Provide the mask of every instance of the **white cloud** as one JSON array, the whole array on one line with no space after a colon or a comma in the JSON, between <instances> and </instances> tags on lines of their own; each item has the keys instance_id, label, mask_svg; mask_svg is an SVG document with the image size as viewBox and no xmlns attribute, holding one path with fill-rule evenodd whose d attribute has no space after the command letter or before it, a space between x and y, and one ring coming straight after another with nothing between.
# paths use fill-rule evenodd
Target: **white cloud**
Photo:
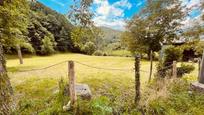
<instances>
[{"instance_id":1,"label":"white cloud","mask_svg":"<svg viewBox=\"0 0 204 115\"><path fill-rule=\"evenodd\" d=\"M104 16L98 16L94 18L93 21L94 21L96 26L103 26L118 30L124 30L125 28L126 23L125 22L122 18L116 19L118 18L114 19L108 19Z\"/></svg>"},{"instance_id":2,"label":"white cloud","mask_svg":"<svg viewBox=\"0 0 204 115\"><path fill-rule=\"evenodd\" d=\"M129 0L123 0L116 2L112 5L116 7L126 8L130 9L132 6L133 5L129 2L127 1Z\"/></svg>"},{"instance_id":3,"label":"white cloud","mask_svg":"<svg viewBox=\"0 0 204 115\"><path fill-rule=\"evenodd\" d=\"M136 7L141 6L143 2L142 1L138 3L137 2Z\"/></svg>"},{"instance_id":4,"label":"white cloud","mask_svg":"<svg viewBox=\"0 0 204 115\"><path fill-rule=\"evenodd\" d=\"M126 9L130 9L132 6L132 4L127 1L129 0L121 0L116 2L112 4L109 3L108 0L94 0L94 5L96 5L96 15L93 20L96 26L103 26L113 28L113 29L124 30L125 26L124 15L125 15L124 12Z\"/></svg>"},{"instance_id":5,"label":"white cloud","mask_svg":"<svg viewBox=\"0 0 204 115\"><path fill-rule=\"evenodd\" d=\"M187 7L185 8L192 9L199 7L201 0L180 0L184 3L181 3L185 6Z\"/></svg>"},{"instance_id":6,"label":"white cloud","mask_svg":"<svg viewBox=\"0 0 204 115\"><path fill-rule=\"evenodd\" d=\"M199 15L199 16L193 18L193 19L190 17L186 17L186 19L181 23L183 24L182 29L186 29L191 28L194 26L199 25L203 25L204 23L201 16L203 15Z\"/></svg>"},{"instance_id":7,"label":"white cloud","mask_svg":"<svg viewBox=\"0 0 204 115\"><path fill-rule=\"evenodd\" d=\"M188 9L191 16L197 9L198 11L200 6L201 0L180 0L182 1L182 5L186 7L182 10L187 11ZM204 24L204 23L201 18L201 14L195 17L193 17L187 16L186 19L181 23L183 24L182 29L192 28L194 26L198 24L200 24L198 25Z\"/></svg>"},{"instance_id":8,"label":"white cloud","mask_svg":"<svg viewBox=\"0 0 204 115\"><path fill-rule=\"evenodd\" d=\"M96 0L97 2L96 3L100 6L96 9L96 13L98 13L100 15L108 15L110 11L111 8L108 2L108 1L101 2L103 1L99 0ZM100 1L100 2L99 3L99 1Z\"/></svg>"}]
</instances>

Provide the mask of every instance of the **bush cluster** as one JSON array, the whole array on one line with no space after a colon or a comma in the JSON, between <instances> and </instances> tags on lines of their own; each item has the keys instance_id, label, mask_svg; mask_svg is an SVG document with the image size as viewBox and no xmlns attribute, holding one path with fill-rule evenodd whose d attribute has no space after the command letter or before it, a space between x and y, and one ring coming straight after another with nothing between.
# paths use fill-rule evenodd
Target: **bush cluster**
<instances>
[{"instance_id":1,"label":"bush cluster","mask_svg":"<svg viewBox=\"0 0 204 115\"><path fill-rule=\"evenodd\" d=\"M159 77L162 77L171 76L172 71L172 67L173 61L181 61L181 60L183 56L183 50L179 47L170 46L166 48L164 52L164 56L163 60L159 63L157 68L158 70L157 74L155 74ZM181 67L176 67L178 68L177 75L178 77L182 77L184 74L192 72L195 68L193 65L190 65L182 64Z\"/></svg>"},{"instance_id":2,"label":"bush cluster","mask_svg":"<svg viewBox=\"0 0 204 115\"><path fill-rule=\"evenodd\" d=\"M193 71L195 68L193 65L181 64L181 67L177 67L177 76L180 77L181 77L185 74L187 74Z\"/></svg>"},{"instance_id":3,"label":"bush cluster","mask_svg":"<svg viewBox=\"0 0 204 115\"><path fill-rule=\"evenodd\" d=\"M87 42L82 49L86 54L91 55L93 54L96 49L96 47L94 43L92 42Z\"/></svg>"}]
</instances>

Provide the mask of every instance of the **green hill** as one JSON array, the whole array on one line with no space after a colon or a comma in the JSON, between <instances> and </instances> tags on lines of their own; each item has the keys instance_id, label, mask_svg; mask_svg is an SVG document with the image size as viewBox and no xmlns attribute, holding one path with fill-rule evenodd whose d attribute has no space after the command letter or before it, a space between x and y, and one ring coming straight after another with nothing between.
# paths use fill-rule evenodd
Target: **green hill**
<instances>
[{"instance_id":1,"label":"green hill","mask_svg":"<svg viewBox=\"0 0 204 115\"><path fill-rule=\"evenodd\" d=\"M122 31L115 30L110 28L104 27L100 27L104 35L104 39L106 42L107 43L114 43L119 41L120 39L120 38Z\"/></svg>"}]
</instances>

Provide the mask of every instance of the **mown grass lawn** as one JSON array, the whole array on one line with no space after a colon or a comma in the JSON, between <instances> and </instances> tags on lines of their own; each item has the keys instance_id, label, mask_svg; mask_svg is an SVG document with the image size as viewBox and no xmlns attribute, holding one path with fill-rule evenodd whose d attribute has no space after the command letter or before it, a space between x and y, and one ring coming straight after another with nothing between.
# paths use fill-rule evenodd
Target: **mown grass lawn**
<instances>
[{"instance_id":1,"label":"mown grass lawn","mask_svg":"<svg viewBox=\"0 0 204 115\"><path fill-rule=\"evenodd\" d=\"M130 57L118 57L106 56L102 57L98 56L89 56L80 54L68 53L63 54L58 54L44 57L40 56L31 56L24 59L24 64L20 65L18 59L14 57L8 56L7 63L7 67L9 72L9 76L15 93L18 97L19 100L24 99L37 100L38 107L34 110L41 110L47 108L43 104L47 99L58 91L58 83L62 78L66 81L68 81L68 66L66 62L47 69L35 71L21 72L18 71L40 68L46 67L66 60L72 60L80 62L88 65L105 68L132 69L134 68L134 58ZM128 71L108 70L98 69L92 68L82 65L75 63L75 70L78 83L85 83L89 85L93 94L93 97L95 97L103 95L107 95L107 93L117 95L130 94L130 95L134 94L134 71ZM148 81L149 72L143 72L145 71L149 71L150 63L147 61L142 60L141 64L141 80L143 86ZM191 75L196 76L197 74L197 70L195 70ZM156 62L154 62L154 72L156 69ZM132 101L135 99L132 97Z\"/></svg>"}]
</instances>

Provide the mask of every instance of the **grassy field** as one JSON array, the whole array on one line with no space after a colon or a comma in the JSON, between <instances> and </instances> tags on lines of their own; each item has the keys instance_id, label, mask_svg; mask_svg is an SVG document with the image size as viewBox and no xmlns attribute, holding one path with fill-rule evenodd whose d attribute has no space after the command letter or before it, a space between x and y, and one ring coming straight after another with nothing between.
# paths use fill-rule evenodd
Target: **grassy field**
<instances>
[{"instance_id":1,"label":"grassy field","mask_svg":"<svg viewBox=\"0 0 204 115\"><path fill-rule=\"evenodd\" d=\"M68 53L66 54L55 54L57 55L43 57L37 56L28 57L24 58L24 65L19 65L18 59L14 57L8 56L7 63L9 74L10 79L16 96L18 101L22 99L33 101L34 105L30 107L36 111L45 109L46 107L44 104L48 99L58 91L58 83L62 78L66 81L68 81L68 75L67 64L66 62L52 67L47 69L34 71L22 72L18 71L40 68L46 67L66 60L72 60L76 61L93 66L107 68L130 69L134 69L134 58L128 57L113 57L109 56L105 57L95 56L90 56L79 54ZM92 68L76 63L75 64L75 70L78 83L85 83L89 85L94 97L109 94L119 95L128 94L134 94L134 71L118 71L98 69ZM141 81L143 86L147 82L149 74L149 72L145 72L141 71ZM149 71L149 61L141 61L141 70ZM197 70L196 70L188 76L197 76ZM156 63L154 61L154 72L156 68ZM126 90L128 92L122 92Z\"/></svg>"},{"instance_id":2,"label":"grassy field","mask_svg":"<svg viewBox=\"0 0 204 115\"><path fill-rule=\"evenodd\" d=\"M75 54L69 53L71 54L59 54L51 56L45 57L34 56L32 57L24 58L24 64L22 65L19 64L19 60L16 58L9 58L7 59L7 63L8 71L10 71L10 77L13 85L15 85L26 80L28 80L32 78L38 79L42 78L43 79L49 78L54 80L58 80L62 77L67 79L67 63L63 63L59 65L54 66L54 67L43 70L36 71L22 72L17 72L19 71L33 69L46 67L66 60L71 60L78 61L82 63L98 67L107 68L129 69L133 69L134 67L134 59L129 57L113 57L109 56L105 57L94 56L90 56L79 54ZM87 79L93 78L94 79L101 79L108 78L116 79L121 78L134 79L134 71L117 71L90 68L79 64L75 63L76 74L78 83L79 82L81 82ZM147 61L142 61L141 64L141 69L147 71L148 71L149 67L149 62ZM148 81L147 80L147 78L149 74L150 73L144 72L141 73L142 82Z\"/></svg>"}]
</instances>

